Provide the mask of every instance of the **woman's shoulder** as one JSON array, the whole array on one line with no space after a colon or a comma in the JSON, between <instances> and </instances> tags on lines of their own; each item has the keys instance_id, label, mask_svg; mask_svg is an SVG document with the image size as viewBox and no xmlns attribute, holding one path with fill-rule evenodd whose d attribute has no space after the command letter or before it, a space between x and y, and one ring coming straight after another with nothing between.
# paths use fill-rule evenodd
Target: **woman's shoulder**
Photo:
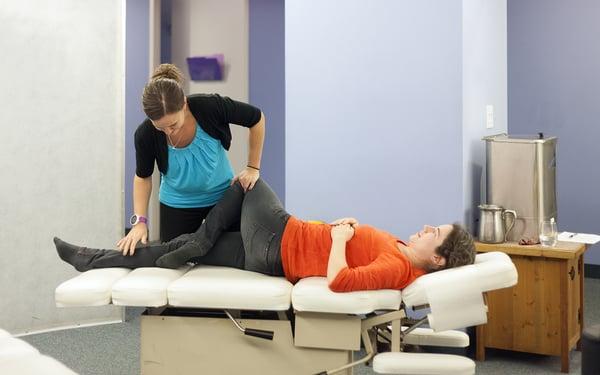
<instances>
[{"instance_id":1,"label":"woman's shoulder","mask_svg":"<svg viewBox=\"0 0 600 375\"><path fill-rule=\"evenodd\" d=\"M135 132L136 137L139 136L152 136L156 130L149 118L146 118L143 122L139 124Z\"/></svg>"},{"instance_id":2,"label":"woman's shoulder","mask_svg":"<svg viewBox=\"0 0 600 375\"><path fill-rule=\"evenodd\" d=\"M196 94L192 94L187 96L188 102L190 106L199 105L207 105L216 104L221 101L225 98L218 94L214 93L198 93Z\"/></svg>"}]
</instances>

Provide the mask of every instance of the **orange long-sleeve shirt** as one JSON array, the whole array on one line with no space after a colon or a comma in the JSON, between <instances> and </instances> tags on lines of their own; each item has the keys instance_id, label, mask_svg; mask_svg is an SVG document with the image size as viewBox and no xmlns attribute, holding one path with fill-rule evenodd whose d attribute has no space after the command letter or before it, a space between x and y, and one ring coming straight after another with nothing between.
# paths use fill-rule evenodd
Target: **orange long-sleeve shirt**
<instances>
[{"instance_id":1,"label":"orange long-sleeve shirt","mask_svg":"<svg viewBox=\"0 0 600 375\"><path fill-rule=\"evenodd\" d=\"M346 259L348 267L342 269L330 285L330 289L336 292L344 292L360 290L389 289L402 289L418 277L427 273L423 270L412 266L409 260L397 247L397 242L404 243L390 234L367 225L360 225L355 228L354 236L346 244ZM332 244L331 235L331 224L311 224L291 216L282 235L281 253L283 268L287 279L293 283L304 277L317 276L326 276L329 256Z\"/></svg>"}]
</instances>

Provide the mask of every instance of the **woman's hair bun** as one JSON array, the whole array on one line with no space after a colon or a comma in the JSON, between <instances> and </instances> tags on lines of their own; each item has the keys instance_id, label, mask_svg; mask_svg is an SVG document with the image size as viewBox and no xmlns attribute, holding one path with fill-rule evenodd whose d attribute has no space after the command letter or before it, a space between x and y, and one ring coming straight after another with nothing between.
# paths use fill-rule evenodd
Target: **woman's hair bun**
<instances>
[{"instance_id":1,"label":"woman's hair bun","mask_svg":"<svg viewBox=\"0 0 600 375\"><path fill-rule=\"evenodd\" d=\"M152 75L151 80L164 79L171 79L176 81L177 83L182 84L183 82L183 75L179 68L172 64L160 64L154 71Z\"/></svg>"}]
</instances>

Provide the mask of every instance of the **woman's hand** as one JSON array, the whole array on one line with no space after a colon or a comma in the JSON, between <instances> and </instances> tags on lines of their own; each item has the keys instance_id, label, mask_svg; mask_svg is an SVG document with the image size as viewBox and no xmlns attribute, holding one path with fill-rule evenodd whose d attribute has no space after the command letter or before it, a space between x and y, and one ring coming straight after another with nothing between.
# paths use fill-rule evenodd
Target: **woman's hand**
<instances>
[{"instance_id":1,"label":"woman's hand","mask_svg":"<svg viewBox=\"0 0 600 375\"><path fill-rule=\"evenodd\" d=\"M245 169L241 171L238 175L233 178L231 185L238 181L239 181L245 192L252 189L260 176L259 171L250 167L246 167Z\"/></svg>"},{"instance_id":2,"label":"woman's hand","mask_svg":"<svg viewBox=\"0 0 600 375\"><path fill-rule=\"evenodd\" d=\"M359 225L359 223L357 219L350 217L346 217L348 218L341 218L336 220L329 224L333 225L348 224L354 227L355 226Z\"/></svg>"},{"instance_id":3,"label":"woman's hand","mask_svg":"<svg viewBox=\"0 0 600 375\"><path fill-rule=\"evenodd\" d=\"M354 228L349 224L340 224L333 226L331 229L331 237L333 241L338 240L342 240L346 242L347 242L353 237L354 233Z\"/></svg>"},{"instance_id":4,"label":"woman's hand","mask_svg":"<svg viewBox=\"0 0 600 375\"><path fill-rule=\"evenodd\" d=\"M136 244L141 241L143 244L147 244L148 232L147 225L140 222L132 227L129 233L117 243L117 247L122 251L124 256L129 255L134 255L135 251Z\"/></svg>"}]
</instances>

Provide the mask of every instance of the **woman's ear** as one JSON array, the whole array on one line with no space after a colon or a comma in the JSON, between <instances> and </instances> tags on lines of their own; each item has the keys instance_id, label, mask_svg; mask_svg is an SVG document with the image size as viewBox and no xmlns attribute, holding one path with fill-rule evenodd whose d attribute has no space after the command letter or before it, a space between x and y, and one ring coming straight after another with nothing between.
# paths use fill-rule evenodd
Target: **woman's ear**
<instances>
[{"instance_id":1,"label":"woman's ear","mask_svg":"<svg viewBox=\"0 0 600 375\"><path fill-rule=\"evenodd\" d=\"M432 262L436 269L437 268L438 269L443 268L446 264L446 260L443 256L435 254L432 257Z\"/></svg>"}]
</instances>

